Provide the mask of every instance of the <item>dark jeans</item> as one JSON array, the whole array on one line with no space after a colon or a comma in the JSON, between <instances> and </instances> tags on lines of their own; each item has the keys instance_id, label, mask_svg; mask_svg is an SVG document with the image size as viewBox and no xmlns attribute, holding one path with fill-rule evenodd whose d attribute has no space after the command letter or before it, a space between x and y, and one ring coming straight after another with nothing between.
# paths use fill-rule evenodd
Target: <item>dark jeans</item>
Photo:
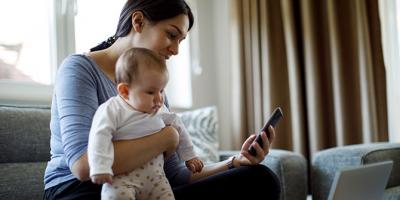
<instances>
[{"instance_id":1,"label":"dark jeans","mask_svg":"<svg viewBox=\"0 0 400 200\"><path fill-rule=\"evenodd\" d=\"M88 181L82 182L77 179L73 179L71 180L49 188L45 190L44 197L44 199L49 200L70 200L74 199L79 200L94 200L101 199L100 197L102 185L93 184L90 180Z\"/></svg>"},{"instance_id":2,"label":"dark jeans","mask_svg":"<svg viewBox=\"0 0 400 200\"><path fill-rule=\"evenodd\" d=\"M254 199L262 197L263 199L278 200L280 196L280 183L276 175L268 168L262 165L258 165L254 166L243 166L239 168L226 171L203 179L194 183L172 188L176 199L194 200L199 199ZM46 189L44 199L100 199L101 187L102 186L93 184L90 181L82 182L75 179L50 188Z\"/></svg>"}]
</instances>

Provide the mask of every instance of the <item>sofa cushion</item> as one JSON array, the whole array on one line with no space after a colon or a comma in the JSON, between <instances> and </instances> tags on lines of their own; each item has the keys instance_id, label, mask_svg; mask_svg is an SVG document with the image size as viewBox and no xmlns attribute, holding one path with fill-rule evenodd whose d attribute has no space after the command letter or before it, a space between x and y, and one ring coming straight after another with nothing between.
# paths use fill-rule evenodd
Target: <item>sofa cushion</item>
<instances>
[{"instance_id":1,"label":"sofa cushion","mask_svg":"<svg viewBox=\"0 0 400 200\"><path fill-rule=\"evenodd\" d=\"M218 150L219 146L218 137L217 132L218 134L217 108L212 106L213 107L206 107L184 112L177 114L182 120L191 137L194 147L195 152L204 163L214 163L219 161L219 155Z\"/></svg>"},{"instance_id":2,"label":"sofa cushion","mask_svg":"<svg viewBox=\"0 0 400 200\"><path fill-rule=\"evenodd\" d=\"M29 162L48 161L50 157L50 130L49 126L50 118L50 107L31 106L22 106L0 105L0 163Z\"/></svg>"},{"instance_id":3,"label":"sofa cushion","mask_svg":"<svg viewBox=\"0 0 400 200\"><path fill-rule=\"evenodd\" d=\"M0 178L0 199L4 199L8 198L15 199L43 199L43 195L44 191L43 181L44 173L47 162L28 162L26 163L9 163L11 164L1 163L0 166L1 175Z\"/></svg>"},{"instance_id":4,"label":"sofa cushion","mask_svg":"<svg viewBox=\"0 0 400 200\"><path fill-rule=\"evenodd\" d=\"M400 186L396 186L398 187L393 187L386 189L384 195L383 199L386 200L399 200L400 198Z\"/></svg>"}]
</instances>

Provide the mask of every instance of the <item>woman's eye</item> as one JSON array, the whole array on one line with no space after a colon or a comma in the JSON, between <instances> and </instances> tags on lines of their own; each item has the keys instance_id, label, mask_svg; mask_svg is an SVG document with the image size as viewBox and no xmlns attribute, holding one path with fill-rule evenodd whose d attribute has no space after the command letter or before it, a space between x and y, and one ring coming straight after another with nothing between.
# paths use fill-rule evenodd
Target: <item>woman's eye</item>
<instances>
[{"instance_id":1,"label":"woman's eye","mask_svg":"<svg viewBox=\"0 0 400 200\"><path fill-rule=\"evenodd\" d=\"M167 32L168 37L171 39L175 39L177 36L177 34L171 32Z\"/></svg>"}]
</instances>

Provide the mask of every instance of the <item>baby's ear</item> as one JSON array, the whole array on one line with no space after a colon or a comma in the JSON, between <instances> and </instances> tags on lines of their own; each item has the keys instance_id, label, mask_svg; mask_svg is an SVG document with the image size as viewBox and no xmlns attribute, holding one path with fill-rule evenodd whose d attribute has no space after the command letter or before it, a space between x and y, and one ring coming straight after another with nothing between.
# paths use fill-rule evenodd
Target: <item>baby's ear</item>
<instances>
[{"instance_id":1,"label":"baby's ear","mask_svg":"<svg viewBox=\"0 0 400 200\"><path fill-rule=\"evenodd\" d=\"M123 83L119 83L117 86L117 88L119 95L123 97L124 99L128 100L129 98L129 88L127 84Z\"/></svg>"}]
</instances>

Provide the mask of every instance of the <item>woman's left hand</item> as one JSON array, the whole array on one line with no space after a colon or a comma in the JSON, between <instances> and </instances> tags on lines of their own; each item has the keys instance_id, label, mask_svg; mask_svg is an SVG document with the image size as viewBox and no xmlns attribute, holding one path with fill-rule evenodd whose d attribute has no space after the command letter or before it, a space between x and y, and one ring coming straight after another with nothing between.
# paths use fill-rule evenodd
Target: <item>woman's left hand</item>
<instances>
[{"instance_id":1,"label":"woman's left hand","mask_svg":"<svg viewBox=\"0 0 400 200\"><path fill-rule=\"evenodd\" d=\"M262 132L261 136L263 141L263 147L261 147L258 143L254 141L256 137L255 133L252 135L243 143L241 151L239 155L235 158L236 164L234 163L235 166L246 165L254 165L258 164L263 161L265 157L269 152L270 146L272 143L275 137L275 133L274 129L271 125L269 128L270 137L268 138L266 133ZM248 150L251 145L253 145L253 146L256 151L256 156L251 155L248 151Z\"/></svg>"}]
</instances>

